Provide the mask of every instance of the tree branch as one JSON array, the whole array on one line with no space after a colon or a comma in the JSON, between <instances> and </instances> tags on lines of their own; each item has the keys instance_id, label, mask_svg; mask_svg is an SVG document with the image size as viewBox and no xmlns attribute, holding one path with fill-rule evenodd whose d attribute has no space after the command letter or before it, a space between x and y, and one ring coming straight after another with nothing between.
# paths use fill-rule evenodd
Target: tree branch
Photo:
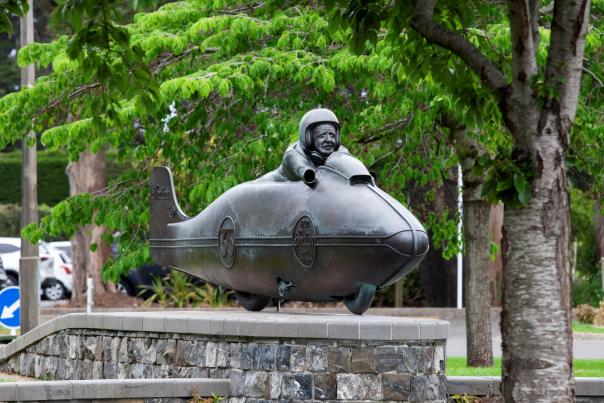
<instances>
[{"instance_id":1,"label":"tree branch","mask_svg":"<svg viewBox=\"0 0 604 403\"><path fill-rule=\"evenodd\" d=\"M584 68L583 66L582 71L590 76L593 80L597 82L599 87L604 87L604 84L602 80L592 71L585 67Z\"/></svg>"},{"instance_id":2,"label":"tree branch","mask_svg":"<svg viewBox=\"0 0 604 403\"><path fill-rule=\"evenodd\" d=\"M75 98L79 96L93 91L101 86L99 82L81 86L77 88L69 94L67 96L67 100L70 101ZM46 106L42 108L37 111L34 117L35 118L47 112L52 109L56 108L62 101L62 97L57 97Z\"/></svg>"},{"instance_id":3,"label":"tree branch","mask_svg":"<svg viewBox=\"0 0 604 403\"><path fill-rule=\"evenodd\" d=\"M538 70L536 55L537 44L534 38L539 39L537 19L537 6L533 0L528 5L527 0L511 0L508 7L510 23L512 51L513 60L512 65L512 86L517 95L521 97L521 101L525 103L532 98L532 90L528 84L530 79L533 75L537 74Z\"/></svg>"},{"instance_id":4,"label":"tree branch","mask_svg":"<svg viewBox=\"0 0 604 403\"><path fill-rule=\"evenodd\" d=\"M458 56L487 84L490 89L499 95L507 85L506 80L502 72L498 70L492 62L475 46L461 35L446 28L433 21L433 13L436 0L416 0L414 11L410 23L412 28L429 42L451 51Z\"/></svg>"},{"instance_id":5,"label":"tree branch","mask_svg":"<svg viewBox=\"0 0 604 403\"><path fill-rule=\"evenodd\" d=\"M389 123L379 128L371 130L370 134L371 133L376 133L366 138L362 138L357 142L360 144L368 144L379 140L385 137L388 133L405 127L411 122L413 118L413 114L412 113L399 120Z\"/></svg>"},{"instance_id":6,"label":"tree branch","mask_svg":"<svg viewBox=\"0 0 604 403\"><path fill-rule=\"evenodd\" d=\"M177 55L172 53L170 53L153 61L150 65L151 70L153 74L156 74L169 65L176 63L192 55L195 51L200 49L197 47L192 47ZM67 100L70 101L77 97L91 92L100 87L101 87L101 83L96 82L96 83L89 84L78 87L73 91L67 95ZM58 96L47 105L36 112L35 117L37 117L57 107L62 102L63 98ZM207 48L201 53L205 54L209 54L217 52L219 48Z\"/></svg>"},{"instance_id":7,"label":"tree branch","mask_svg":"<svg viewBox=\"0 0 604 403\"><path fill-rule=\"evenodd\" d=\"M546 68L545 83L547 87L557 89L559 94L560 115L567 130L575 117L580 87L580 82L583 64L586 31L589 19L590 0L557 0L555 4L551 32L551 37Z\"/></svg>"},{"instance_id":8,"label":"tree branch","mask_svg":"<svg viewBox=\"0 0 604 403\"><path fill-rule=\"evenodd\" d=\"M530 23L532 36L535 52L539 48L540 38L539 26L540 0L529 0Z\"/></svg>"},{"instance_id":9,"label":"tree branch","mask_svg":"<svg viewBox=\"0 0 604 403\"><path fill-rule=\"evenodd\" d=\"M226 14L230 14L234 15L242 13L255 11L255 10L264 6L266 4L263 2L257 2L259 3L245 4L241 6L237 7L235 7L230 9L222 10L221 13Z\"/></svg>"},{"instance_id":10,"label":"tree branch","mask_svg":"<svg viewBox=\"0 0 604 403\"><path fill-rule=\"evenodd\" d=\"M188 49L179 54L168 53L168 55L153 61L150 66L150 67L154 75L166 67L170 65L178 62L192 55L194 52L199 50L199 47L195 46ZM214 53L218 51L218 48L207 48L201 53L206 55Z\"/></svg>"},{"instance_id":11,"label":"tree branch","mask_svg":"<svg viewBox=\"0 0 604 403\"><path fill-rule=\"evenodd\" d=\"M476 172L475 167L481 157L487 154L486 148L478 142L477 138L469 133L467 127L450 114L444 114L441 118L439 123L450 130L448 139L454 149L462 168L464 180L464 199L470 201L483 201L482 190L486 177L486 170Z\"/></svg>"},{"instance_id":12,"label":"tree branch","mask_svg":"<svg viewBox=\"0 0 604 403\"><path fill-rule=\"evenodd\" d=\"M538 1L532 0L509 0L508 7L512 53L512 95L515 107L511 107L508 111L506 122L512 134L520 145L521 150L525 148L527 138L534 129L538 120L538 114L534 100L534 94L530 79L538 73L537 56L537 43L539 39L538 26ZM507 123L513 121L514 127Z\"/></svg>"}]
</instances>

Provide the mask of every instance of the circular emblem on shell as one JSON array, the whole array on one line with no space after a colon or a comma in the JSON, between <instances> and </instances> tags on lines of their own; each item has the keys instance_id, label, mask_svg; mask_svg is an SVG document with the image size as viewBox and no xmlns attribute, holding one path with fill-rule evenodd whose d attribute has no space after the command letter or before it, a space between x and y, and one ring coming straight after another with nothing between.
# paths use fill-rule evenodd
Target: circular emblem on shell
<instances>
[{"instance_id":1,"label":"circular emblem on shell","mask_svg":"<svg viewBox=\"0 0 604 403\"><path fill-rule=\"evenodd\" d=\"M233 219L230 217L226 217L222 222L219 229L218 240L218 245L219 253L222 263L228 268L232 267L234 262L235 252L235 228Z\"/></svg>"},{"instance_id":2,"label":"circular emblem on shell","mask_svg":"<svg viewBox=\"0 0 604 403\"><path fill-rule=\"evenodd\" d=\"M295 255L300 264L308 269L313 266L315 258L315 226L310 216L302 216L297 222L294 228L293 237L293 246Z\"/></svg>"}]
</instances>

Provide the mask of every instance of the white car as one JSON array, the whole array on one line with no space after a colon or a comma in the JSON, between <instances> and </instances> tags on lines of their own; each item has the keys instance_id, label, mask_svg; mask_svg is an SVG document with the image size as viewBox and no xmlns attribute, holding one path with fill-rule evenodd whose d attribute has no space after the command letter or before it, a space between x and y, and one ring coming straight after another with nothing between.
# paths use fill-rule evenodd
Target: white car
<instances>
[{"instance_id":1,"label":"white car","mask_svg":"<svg viewBox=\"0 0 604 403\"><path fill-rule=\"evenodd\" d=\"M55 241L51 242L48 242L48 246L49 245L63 252L71 259L71 242L69 241Z\"/></svg>"},{"instance_id":2,"label":"white car","mask_svg":"<svg viewBox=\"0 0 604 403\"><path fill-rule=\"evenodd\" d=\"M41 288L43 297L50 300L55 300L67 298L71 295L73 281L72 266L70 258L63 252L43 242L39 243L39 250L40 260L39 264ZM6 237L0 237L0 253L8 279L8 285L18 285L19 281L19 266L21 242L20 238Z\"/></svg>"}]
</instances>

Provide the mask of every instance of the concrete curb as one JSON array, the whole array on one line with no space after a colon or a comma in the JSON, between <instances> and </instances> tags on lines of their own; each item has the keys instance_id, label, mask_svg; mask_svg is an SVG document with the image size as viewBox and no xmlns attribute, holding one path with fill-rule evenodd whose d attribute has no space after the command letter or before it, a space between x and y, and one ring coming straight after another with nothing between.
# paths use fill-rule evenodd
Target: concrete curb
<instances>
[{"instance_id":1,"label":"concrete curb","mask_svg":"<svg viewBox=\"0 0 604 403\"><path fill-rule=\"evenodd\" d=\"M179 378L175 379L124 379L65 381L47 381L0 383L0 401L38 401L71 400L125 399L164 398L192 398L193 391L201 397L209 397L213 395L225 397L230 395L230 381L219 379L193 378Z\"/></svg>"},{"instance_id":2,"label":"concrete curb","mask_svg":"<svg viewBox=\"0 0 604 403\"><path fill-rule=\"evenodd\" d=\"M191 398L193 391L201 397L208 397L213 395L224 397L230 396L230 381L225 379L189 378L174 378L170 379L124 379L65 381L47 381L0 383L0 401L42 401L65 400L128 399L161 398ZM476 377L448 376L447 381L447 391L449 395L456 394L478 396L491 396L499 394L501 382L500 377ZM576 379L576 397L604 397L604 378L580 378Z\"/></svg>"},{"instance_id":3,"label":"concrete curb","mask_svg":"<svg viewBox=\"0 0 604 403\"><path fill-rule=\"evenodd\" d=\"M573 332L573 339L576 340L598 341L600 341L604 342L604 333L585 333Z\"/></svg>"},{"instance_id":4,"label":"concrete curb","mask_svg":"<svg viewBox=\"0 0 604 403\"><path fill-rule=\"evenodd\" d=\"M0 360L4 360L49 335L70 328L111 330L137 332L180 333L219 336L326 339L357 340L430 340L447 338L449 323L441 320L418 318L389 317L365 315L361 316L346 314L259 313L253 312L212 310L214 311L141 311L94 313L73 313L57 317L41 325L6 345L0 347Z\"/></svg>"},{"instance_id":5,"label":"concrete curb","mask_svg":"<svg viewBox=\"0 0 604 403\"><path fill-rule=\"evenodd\" d=\"M496 376L490 377L449 376L447 376L448 394L466 394L476 396L500 395L501 378ZM576 396L581 397L604 397L604 378L575 377L576 387Z\"/></svg>"}]
</instances>

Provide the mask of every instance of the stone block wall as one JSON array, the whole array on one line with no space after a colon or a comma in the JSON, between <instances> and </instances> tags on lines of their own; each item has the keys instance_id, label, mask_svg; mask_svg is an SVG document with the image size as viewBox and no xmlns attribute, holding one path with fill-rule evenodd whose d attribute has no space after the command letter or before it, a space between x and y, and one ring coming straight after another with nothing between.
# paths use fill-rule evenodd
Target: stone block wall
<instances>
[{"instance_id":1,"label":"stone block wall","mask_svg":"<svg viewBox=\"0 0 604 403\"><path fill-rule=\"evenodd\" d=\"M171 378L206 378L229 379L231 383L230 402L307 401L317 400L356 401L446 401L445 354L445 340L352 340L221 336L158 332L140 332L100 329L73 329L69 328L49 335L11 356L0 365L1 371L50 380Z\"/></svg>"}]
</instances>

